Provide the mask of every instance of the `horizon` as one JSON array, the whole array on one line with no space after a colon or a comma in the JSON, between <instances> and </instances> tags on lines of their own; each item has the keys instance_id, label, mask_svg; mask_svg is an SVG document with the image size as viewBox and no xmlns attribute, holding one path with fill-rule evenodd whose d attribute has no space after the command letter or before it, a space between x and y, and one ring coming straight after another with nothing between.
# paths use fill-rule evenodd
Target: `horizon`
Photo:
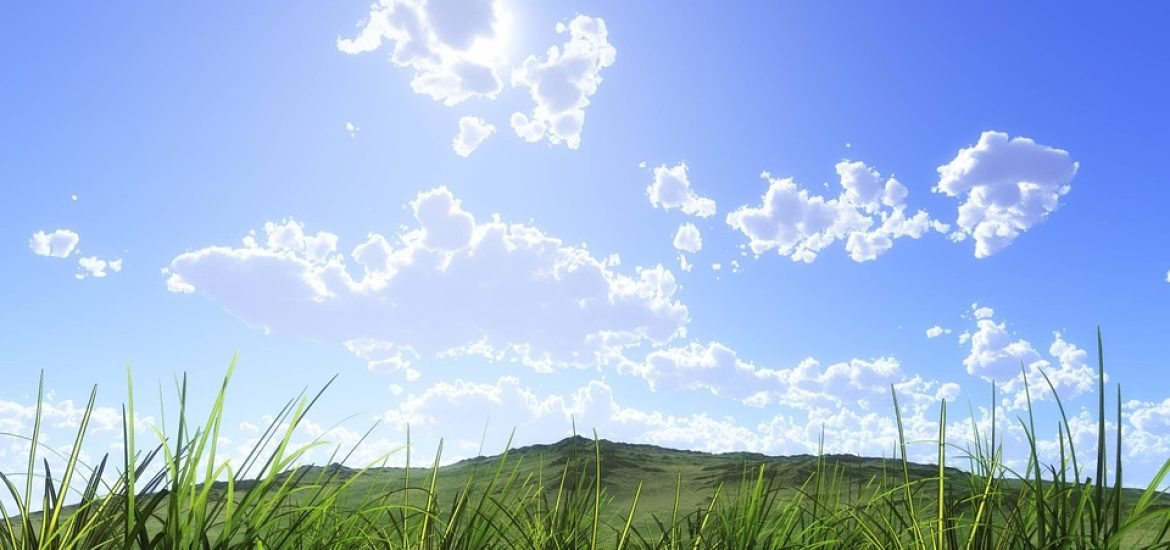
<instances>
[{"instance_id":1,"label":"horizon","mask_svg":"<svg viewBox=\"0 0 1170 550\"><path fill-rule=\"evenodd\" d=\"M227 395L222 457L238 461L289 398L332 382L294 438L354 446L373 423L380 424L347 465L364 465L412 440L412 464L444 443L443 463L502 450L514 429L516 447L556 441L577 430L609 440L696 451L798 455L824 453L893 458L898 434L890 391L896 388L913 462L934 461L940 404L947 402L947 441L960 446L990 429L992 385L1007 465L1023 464L1026 372L1044 457L1057 457L1059 411L1040 373L1048 374L1063 403L1077 449L1092 456L1097 434L1097 329L1103 333L1106 411L1122 410L1125 486L1145 486L1170 455L1170 354L1159 338L1170 330L1170 255L1161 242L1168 192L1157 159L1168 147L1170 79L1149 67L1170 67L1170 37L1158 27L1170 11L1159 6L914 5L899 13L875 4L839 6L781 2L764 7L516 0L369 0L302 6L271 3L219 6L12 5L0 9L0 61L7 76L0 129L0 349L0 433L30 433L39 374L44 371L46 432L51 449L68 450L91 386L98 385L97 411L84 447L87 461L121 449L121 408L132 375L140 446L156 440L151 426L173 428L177 379L187 373L196 419L210 406L235 353L239 356ZM0 438L0 473L25 470L28 444L10 435Z\"/></svg>"}]
</instances>

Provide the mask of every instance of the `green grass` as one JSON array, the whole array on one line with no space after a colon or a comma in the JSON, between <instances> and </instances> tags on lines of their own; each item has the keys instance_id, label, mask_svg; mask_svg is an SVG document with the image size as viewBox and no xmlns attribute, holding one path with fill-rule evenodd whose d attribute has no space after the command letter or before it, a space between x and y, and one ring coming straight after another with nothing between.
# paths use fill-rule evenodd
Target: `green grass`
<instances>
[{"instance_id":1,"label":"green grass","mask_svg":"<svg viewBox=\"0 0 1170 550\"><path fill-rule=\"evenodd\" d=\"M1170 548L1170 499L1158 490L1170 469L1169 460L1144 490L1122 488L1121 431L1112 450L1107 447L1106 414L1115 414L1120 427L1120 387L1116 394L1116 410L1107 410L1104 382L1099 384L1097 449L1095 456L1077 456L1060 399L1059 464L1039 462L1030 392L1026 417L1015 419L1027 435L1030 452L1022 472L1006 467L995 418L989 434L972 425L972 445L958 449L947 443L947 402L940 405L936 464L918 464L908 461L897 396L890 388L899 430L899 459L882 459L828 454L776 457L750 453L711 454L577 437L550 444L511 449L498 456L475 458L441 467L442 444L427 466L385 467L385 458L367 468L347 468L353 449L334 449L328 466L300 465L307 453L325 443L291 444L293 432L325 390L288 400L243 463L230 464L216 447L234 360L206 417L198 424L188 416L186 378L177 383L177 423L155 427L155 444L141 447L135 436L132 382L123 417L123 456L90 467L79 460L97 394L92 391L70 455L59 457L65 467L52 472L41 437L42 378L32 433L18 435L31 443L26 472L0 474L0 482L16 509L0 509L0 549L67 548L659 548L663 549L866 548ZM967 471L946 467L949 456L967 460ZM1104 373L1104 357L1099 353L1099 374Z\"/></svg>"}]
</instances>

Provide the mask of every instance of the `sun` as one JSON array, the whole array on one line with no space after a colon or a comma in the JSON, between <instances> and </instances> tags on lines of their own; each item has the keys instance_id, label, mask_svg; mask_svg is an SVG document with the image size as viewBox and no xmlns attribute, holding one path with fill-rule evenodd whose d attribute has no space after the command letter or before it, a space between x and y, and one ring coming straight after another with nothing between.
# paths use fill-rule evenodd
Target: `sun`
<instances>
[{"instance_id":1,"label":"sun","mask_svg":"<svg viewBox=\"0 0 1170 550\"><path fill-rule=\"evenodd\" d=\"M514 44L514 13L508 3L498 0L493 4L495 20L492 26L493 32L491 36L479 36L463 54L466 59L475 63L490 66L501 66L509 64Z\"/></svg>"}]
</instances>

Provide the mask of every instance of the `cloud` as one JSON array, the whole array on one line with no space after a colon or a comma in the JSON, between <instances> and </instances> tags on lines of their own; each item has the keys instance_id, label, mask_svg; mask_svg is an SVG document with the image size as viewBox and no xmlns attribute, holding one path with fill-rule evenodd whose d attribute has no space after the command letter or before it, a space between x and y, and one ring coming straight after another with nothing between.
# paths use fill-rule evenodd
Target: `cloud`
<instances>
[{"instance_id":1,"label":"cloud","mask_svg":"<svg viewBox=\"0 0 1170 550\"><path fill-rule=\"evenodd\" d=\"M883 357L870 360L856 359L824 366L814 358L807 358L794 367L785 369L763 368L740 358L734 350L721 342L691 343L686 345L654 350L639 362L624 358L612 364L618 371L645 379L652 391L659 392L692 391L701 390L751 406L763 406L776 403L802 410L809 410L821 407L857 407L864 411L888 399L891 385L896 386L901 401L916 407L932 404L941 390L945 396L958 392L957 384L944 388L938 382L904 374L899 361L891 357Z\"/></svg>"},{"instance_id":2,"label":"cloud","mask_svg":"<svg viewBox=\"0 0 1170 550\"><path fill-rule=\"evenodd\" d=\"M983 133L976 145L962 149L951 162L938 168L940 179L932 191L963 199L956 223L962 235L973 237L975 241L975 258L985 258L1009 246L1018 236L1043 220L1058 208L1060 197L1068 193L1079 165L1071 159L1067 151L1040 145L1028 138L1010 138L1006 133L990 131Z\"/></svg>"},{"instance_id":3,"label":"cloud","mask_svg":"<svg viewBox=\"0 0 1170 550\"><path fill-rule=\"evenodd\" d=\"M673 246L678 250L691 253L696 253L702 249L702 241L700 231L695 225L688 222L681 224L677 230L673 240Z\"/></svg>"},{"instance_id":4,"label":"cloud","mask_svg":"<svg viewBox=\"0 0 1170 550\"><path fill-rule=\"evenodd\" d=\"M1028 396L1023 385L1026 372L1032 401L1036 402L1051 398L1051 391L1044 379L1045 374L1062 399L1069 399L1090 391L1096 386L1097 370L1089 365L1086 351L1065 340L1061 332L1053 332L1053 340L1048 349L1049 359L1044 358L1031 342L1022 338L1015 338L1008 330L1005 322L996 323L992 308L973 305L977 329L960 342L970 344L969 354L963 361L968 373L999 384L1004 392L1006 405L1018 409L1026 408Z\"/></svg>"},{"instance_id":5,"label":"cloud","mask_svg":"<svg viewBox=\"0 0 1170 550\"><path fill-rule=\"evenodd\" d=\"M932 339L936 338L945 334L949 334L952 332L951 329L936 325L929 328L925 331L927 338Z\"/></svg>"},{"instance_id":6,"label":"cloud","mask_svg":"<svg viewBox=\"0 0 1170 550\"><path fill-rule=\"evenodd\" d=\"M351 138L354 138L361 129L351 122L346 122L345 127L347 132Z\"/></svg>"},{"instance_id":7,"label":"cloud","mask_svg":"<svg viewBox=\"0 0 1170 550\"><path fill-rule=\"evenodd\" d=\"M452 145L455 153L462 157L467 157L478 148L480 144L496 131L495 126L478 117L464 116L459 119L459 132L453 140Z\"/></svg>"},{"instance_id":8,"label":"cloud","mask_svg":"<svg viewBox=\"0 0 1170 550\"><path fill-rule=\"evenodd\" d=\"M688 176L688 168L686 164L681 162L673 167L667 168L664 164L653 170L654 179L647 187L646 193L653 207L669 210L679 208L686 214L705 218L713 216L716 212L716 202L712 199L700 196L693 191Z\"/></svg>"},{"instance_id":9,"label":"cloud","mask_svg":"<svg viewBox=\"0 0 1170 550\"><path fill-rule=\"evenodd\" d=\"M613 349L645 343L662 344L684 334L689 318L687 308L675 296L678 286L672 273L660 266L618 273L618 258L597 259L584 247L570 246L530 225L502 223L497 215L491 221L478 222L445 187L419 193L410 204L417 225L389 239L373 232L346 257L335 253L336 236L323 232L310 239L296 220L266 224L267 243L246 239L243 247L213 246L179 254L165 270L169 291L200 294L222 305L248 325L288 336L342 343L374 368L410 374L414 358L475 355L503 361L507 357L539 370L596 364L597 356Z\"/></svg>"},{"instance_id":10,"label":"cloud","mask_svg":"<svg viewBox=\"0 0 1170 550\"><path fill-rule=\"evenodd\" d=\"M338 49L346 54L357 54L378 50L386 39L394 43L390 58L391 64L414 70L411 86L415 93L427 95L449 107L471 98L495 99L504 86L496 68L506 63L503 53L505 45L510 38L510 17L498 0L381 0L372 6L368 17L359 25L361 29L356 37L336 40Z\"/></svg>"},{"instance_id":11,"label":"cloud","mask_svg":"<svg viewBox=\"0 0 1170 550\"><path fill-rule=\"evenodd\" d=\"M994 317L995 313L994 309L986 306L979 306L976 302L971 305L972 314L975 319L989 319Z\"/></svg>"},{"instance_id":12,"label":"cloud","mask_svg":"<svg viewBox=\"0 0 1170 550\"><path fill-rule=\"evenodd\" d=\"M526 86L535 105L531 114L517 112L512 115L510 122L517 135L529 142L534 142L546 137L553 144L565 143L571 150L579 148L585 117L585 109L601 83L601 70L615 63L616 49L609 43L606 25L602 19L578 15L567 26L558 22L556 29L559 34L569 33L569 38L560 49L553 45L543 59L531 55L513 72L511 78L513 86Z\"/></svg>"},{"instance_id":13,"label":"cloud","mask_svg":"<svg viewBox=\"0 0 1170 550\"><path fill-rule=\"evenodd\" d=\"M894 240L904 237L918 239L930 230L945 232L949 227L931 219L925 211L919 211L912 216L906 216L904 201L909 191L893 176L882 182L880 174L861 162L842 161L835 165L842 191L834 198L812 195L790 178L778 179L766 172L761 176L770 183L759 206L742 206L726 216L726 223L748 237L751 250L757 255L772 250L795 261L812 263L821 251L838 241L845 240L845 248L854 262L872 261L892 248Z\"/></svg>"},{"instance_id":14,"label":"cloud","mask_svg":"<svg viewBox=\"0 0 1170 550\"><path fill-rule=\"evenodd\" d=\"M29 247L35 255L60 258L66 258L74 251L79 241L79 234L67 229L58 229L53 232L47 234L43 231L38 231L30 238Z\"/></svg>"},{"instance_id":15,"label":"cloud","mask_svg":"<svg viewBox=\"0 0 1170 550\"><path fill-rule=\"evenodd\" d=\"M89 257L84 257L79 259L79 271L75 277L80 280L90 276L97 278L104 278L107 274L107 269L111 272L120 272L122 269L122 259L104 260L94 256Z\"/></svg>"},{"instance_id":16,"label":"cloud","mask_svg":"<svg viewBox=\"0 0 1170 550\"><path fill-rule=\"evenodd\" d=\"M571 433L575 424L578 434L589 434L595 429L600 437L620 441L636 441L663 446L712 452L748 451L776 454L816 453L822 433L825 452L880 456L889 453L889 442L896 440L898 427L889 409L860 411L847 407L818 407L796 413L784 410L750 423L737 420L729 411L720 416L705 413L678 415L621 404L612 385L594 380L566 394L539 394L515 377L503 377L492 383L477 383L460 380L438 383L419 393L410 395L383 415L387 425L404 432L408 424L415 438L433 440L443 436L450 448L469 449L473 455L482 440L489 444L484 453L498 453L513 428L517 428L513 446L547 442ZM937 423L926 408L908 407L903 414L908 440L927 439L937 433ZM486 439L484 425L465 421L470 416L487 419ZM924 449L924 457L933 449Z\"/></svg>"}]
</instances>

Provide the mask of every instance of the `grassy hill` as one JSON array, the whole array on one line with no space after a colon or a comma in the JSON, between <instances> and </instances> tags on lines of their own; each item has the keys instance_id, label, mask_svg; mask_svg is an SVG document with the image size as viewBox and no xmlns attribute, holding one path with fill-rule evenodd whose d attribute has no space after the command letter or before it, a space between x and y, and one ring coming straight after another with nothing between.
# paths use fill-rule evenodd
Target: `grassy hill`
<instances>
[{"instance_id":1,"label":"grassy hill","mask_svg":"<svg viewBox=\"0 0 1170 550\"><path fill-rule=\"evenodd\" d=\"M438 467L441 448L430 467L355 469L339 465L295 466L310 446L296 448L289 440L317 398L300 395L277 413L244 463L228 465L214 449L225 399L222 389L201 428L187 424L185 378L180 388L179 423L162 447L142 454L135 445L132 399L125 416L123 455L88 472L77 461L97 391L92 393L78 430L77 443L63 470L38 472L38 417L30 441L29 471L20 474L23 488L0 472L0 489L17 502L14 509L0 510L0 549L87 548L542 548L918 548L1101 548L1170 547L1170 498L1158 490L1170 472L1169 460L1145 490L1123 489L1103 479L1104 464L1120 472L1121 445L1111 457L1105 439L1104 405L1100 405L1097 453L1078 464L1036 465L1034 437L1028 432L1032 455L1019 475L1004 468L994 433L972 450L971 472L901 460L838 455L776 457L750 453L713 454L577 437ZM1061 440L1061 456L1073 456L1070 439ZM941 403L939 425L946 426L946 402ZM1099 365L1099 392L1103 393L1103 365ZM83 484L80 503L72 490Z\"/></svg>"}]
</instances>

